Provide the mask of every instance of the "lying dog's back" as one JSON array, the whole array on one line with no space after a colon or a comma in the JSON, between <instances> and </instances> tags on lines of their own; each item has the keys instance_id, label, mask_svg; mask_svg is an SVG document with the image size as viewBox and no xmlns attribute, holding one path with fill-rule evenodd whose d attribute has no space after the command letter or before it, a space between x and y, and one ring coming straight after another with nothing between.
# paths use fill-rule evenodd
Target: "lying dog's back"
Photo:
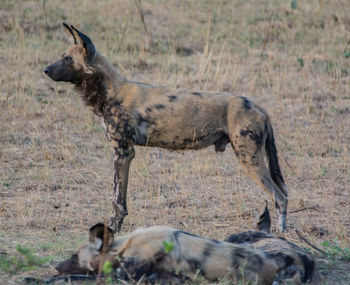
<instances>
[{"instance_id":1,"label":"lying dog's back","mask_svg":"<svg viewBox=\"0 0 350 285\"><path fill-rule=\"evenodd\" d=\"M114 254L122 255L123 265L136 280L139 279L141 274L150 274L156 272L164 276L164 272L177 272L191 278L198 274L209 280L216 280L226 276L231 279L252 278L271 282L278 271L278 266L274 260L261 251L251 248L233 244L228 242L212 240L174 229L165 227L152 227L144 230L137 230L121 243L116 239L114 245L112 246ZM172 246L172 250L166 254L164 243L170 243ZM151 268L153 272L144 272ZM144 267L148 263L148 268Z\"/></svg>"}]
</instances>

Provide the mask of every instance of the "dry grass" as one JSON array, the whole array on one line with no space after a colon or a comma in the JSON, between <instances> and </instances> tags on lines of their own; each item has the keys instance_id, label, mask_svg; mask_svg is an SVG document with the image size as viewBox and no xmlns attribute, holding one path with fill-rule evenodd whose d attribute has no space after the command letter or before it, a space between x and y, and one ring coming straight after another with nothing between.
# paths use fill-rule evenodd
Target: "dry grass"
<instances>
[{"instance_id":1,"label":"dry grass","mask_svg":"<svg viewBox=\"0 0 350 285\"><path fill-rule=\"evenodd\" d=\"M60 23L64 21L74 24L91 37L97 46L128 78L173 88L227 91L245 95L264 106L272 117L282 169L290 192L290 211L307 206L318 206L318 211L304 211L289 215L287 239L302 244L294 231L295 227L314 244L320 247L322 242L337 239L342 248L349 247L350 239L350 56L350 7L345 0L299 1L297 9L291 9L291 1L227 1L176 1L146 0L142 2L147 26L152 36L152 45L145 34L134 2L126 0L82 1L20 1L2 0L0 4L0 211L0 250L10 254L18 244L34 249L38 256L53 255L55 265L86 239L86 231L93 223L111 215L112 178L113 174L112 152L97 117L85 107L70 85L51 81L41 72L46 65L53 62L69 45ZM195 152L178 153L154 148L137 148L131 171L128 200L130 210L123 230L129 231L139 226L166 224L204 236L221 239L232 233L252 228L255 212L263 207L266 196L242 171L229 147L223 154L216 154L212 148ZM350 282L350 263L319 256L315 284L346 284ZM53 269L48 268L43 271L9 274L0 271L0 283L17 283L23 275L47 276L53 273Z\"/></svg>"}]
</instances>

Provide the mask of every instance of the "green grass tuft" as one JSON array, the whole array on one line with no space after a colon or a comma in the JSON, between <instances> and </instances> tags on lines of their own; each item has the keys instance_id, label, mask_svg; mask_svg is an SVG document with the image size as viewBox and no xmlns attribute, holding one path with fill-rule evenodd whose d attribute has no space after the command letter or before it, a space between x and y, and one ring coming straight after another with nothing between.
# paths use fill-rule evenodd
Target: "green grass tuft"
<instances>
[{"instance_id":1,"label":"green grass tuft","mask_svg":"<svg viewBox=\"0 0 350 285\"><path fill-rule=\"evenodd\" d=\"M41 267L47 264L53 260L53 257L49 256L40 258L35 255L33 250L22 246L19 243L16 247L16 253L7 255L8 254L0 254L0 271L7 273L14 274L18 272L28 271L33 270L37 270Z\"/></svg>"}]
</instances>

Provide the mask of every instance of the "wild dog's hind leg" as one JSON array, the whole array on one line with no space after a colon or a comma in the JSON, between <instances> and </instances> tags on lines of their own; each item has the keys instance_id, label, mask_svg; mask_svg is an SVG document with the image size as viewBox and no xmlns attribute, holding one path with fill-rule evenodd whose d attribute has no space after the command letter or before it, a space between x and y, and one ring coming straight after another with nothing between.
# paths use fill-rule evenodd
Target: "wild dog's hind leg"
<instances>
[{"instance_id":1,"label":"wild dog's hind leg","mask_svg":"<svg viewBox=\"0 0 350 285\"><path fill-rule=\"evenodd\" d=\"M279 230L284 231L286 227L286 214L288 202L288 198L287 193L279 188L272 179L269 171L264 160L265 149L265 145L268 134L266 124L267 123L265 114L255 109L249 113L243 111L239 118L236 117L234 121L229 122L230 139L236 155L240 163L249 176L263 189L267 192L274 201L279 214Z\"/></svg>"},{"instance_id":2,"label":"wild dog's hind leg","mask_svg":"<svg viewBox=\"0 0 350 285\"><path fill-rule=\"evenodd\" d=\"M269 173L267 169L262 155L261 150L257 151L252 151L248 148L244 147L247 145L241 143L238 145L233 143L233 147L239 161L243 168L252 179L263 189L267 192L274 201L279 214L279 227L280 231L284 231L286 226L286 212L287 208L288 200L287 196L277 187L271 178Z\"/></svg>"},{"instance_id":3,"label":"wild dog's hind leg","mask_svg":"<svg viewBox=\"0 0 350 285\"><path fill-rule=\"evenodd\" d=\"M124 217L128 214L126 198L127 198L127 191L129 171L130 164L135 155L135 153L132 140L133 130L129 123L127 115L119 106L112 106L105 110L104 119L106 126L107 137L111 140L114 151L114 190L112 203L114 211L114 217L112 218L110 226L116 231L120 231L123 223Z\"/></svg>"}]
</instances>

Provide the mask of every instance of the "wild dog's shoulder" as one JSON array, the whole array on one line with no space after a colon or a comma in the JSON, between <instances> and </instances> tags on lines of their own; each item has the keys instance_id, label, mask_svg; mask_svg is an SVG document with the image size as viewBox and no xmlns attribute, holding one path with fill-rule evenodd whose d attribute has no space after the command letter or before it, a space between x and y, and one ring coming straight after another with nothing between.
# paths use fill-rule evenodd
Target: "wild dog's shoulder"
<instances>
[{"instance_id":1,"label":"wild dog's shoulder","mask_svg":"<svg viewBox=\"0 0 350 285\"><path fill-rule=\"evenodd\" d=\"M168 226L153 226L145 228L143 227L142 227L135 229L130 235L130 236L135 238L136 237L149 238L153 236L164 236L170 235L178 231L178 230Z\"/></svg>"},{"instance_id":2,"label":"wild dog's shoulder","mask_svg":"<svg viewBox=\"0 0 350 285\"><path fill-rule=\"evenodd\" d=\"M114 241L113 246L113 250L114 254L132 257L138 256L139 259L149 258L160 253L164 251L164 246L163 242L166 241L173 240L174 233L178 230L172 228L168 226L154 226L147 228L139 228L128 234L123 236L117 237Z\"/></svg>"},{"instance_id":3,"label":"wild dog's shoulder","mask_svg":"<svg viewBox=\"0 0 350 285\"><path fill-rule=\"evenodd\" d=\"M168 240L173 241L179 243L183 242L185 240L192 240L199 244L201 243L206 244L210 243L211 244L215 244L224 243L221 241L219 241L202 237L188 232L177 229L167 226L154 226L146 228L138 228L131 233L126 236L135 239L142 240L146 243L152 243L154 244L160 241Z\"/></svg>"}]
</instances>

